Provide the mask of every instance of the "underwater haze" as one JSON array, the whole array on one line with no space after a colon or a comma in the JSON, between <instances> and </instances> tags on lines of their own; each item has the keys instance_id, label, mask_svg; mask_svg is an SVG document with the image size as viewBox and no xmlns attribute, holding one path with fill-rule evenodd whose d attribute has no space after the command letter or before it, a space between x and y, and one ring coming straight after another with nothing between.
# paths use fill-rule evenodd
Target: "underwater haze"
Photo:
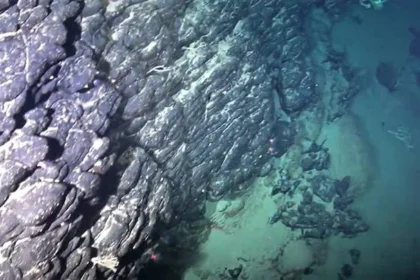
<instances>
[{"instance_id":1,"label":"underwater haze","mask_svg":"<svg viewBox=\"0 0 420 280\"><path fill-rule=\"evenodd\" d=\"M30 279L63 280L373 280L420 280L420 0L136 0L61 0L39 1L0 1L0 280Z\"/></svg>"}]
</instances>

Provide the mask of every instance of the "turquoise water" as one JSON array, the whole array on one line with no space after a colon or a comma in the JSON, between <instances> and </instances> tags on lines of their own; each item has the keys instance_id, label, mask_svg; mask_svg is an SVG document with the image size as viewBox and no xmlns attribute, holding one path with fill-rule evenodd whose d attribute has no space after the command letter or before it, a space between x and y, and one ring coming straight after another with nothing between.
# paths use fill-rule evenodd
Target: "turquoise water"
<instances>
[{"instance_id":1,"label":"turquoise water","mask_svg":"<svg viewBox=\"0 0 420 280\"><path fill-rule=\"evenodd\" d=\"M356 279L419 279L420 275L420 126L420 90L415 83L412 71L420 67L418 59L411 58L407 51L411 36L406 28L410 25L420 26L420 2L392 1L381 11L357 10L364 20L360 26L345 22L337 25L334 31L334 42L345 47L351 63L372 70L381 61L388 61L404 69L397 90L391 93L375 82L357 97L351 109L358 118L364 129L365 136L371 144L375 158L376 179L371 190L363 197L356 204L372 228L367 234L361 235L353 240L335 240L344 248L353 243L363 251L363 260L356 272ZM402 128L410 134L413 148L409 149L400 141L391 135L388 131Z\"/></svg>"}]
</instances>

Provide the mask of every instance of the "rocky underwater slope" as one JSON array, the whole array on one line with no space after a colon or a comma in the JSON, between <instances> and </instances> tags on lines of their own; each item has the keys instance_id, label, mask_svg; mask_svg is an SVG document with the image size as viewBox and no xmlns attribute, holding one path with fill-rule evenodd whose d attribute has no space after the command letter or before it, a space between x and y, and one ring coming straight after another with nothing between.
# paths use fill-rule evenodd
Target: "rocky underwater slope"
<instances>
[{"instance_id":1,"label":"rocky underwater slope","mask_svg":"<svg viewBox=\"0 0 420 280\"><path fill-rule=\"evenodd\" d=\"M215 201L234 192L243 183L268 174L273 166L272 157L281 158L301 135L305 114L319 114L330 122L345 114L345 109L359 89L360 73L345 64L345 56L323 42L325 60L336 73L336 84L325 84L311 55L317 49L306 20L313 6L321 7L324 13L334 15L342 9L328 2L262 1L136 1L61 0L41 1L22 1L0 2L0 255L0 279L143 279L155 262L168 258L180 260L171 266L170 275L174 275L189 262L181 260L196 251L211 226L204 216L206 201ZM336 231L349 235L368 230L360 217L346 208L353 200L348 194L350 178L312 177L301 203L280 205L271 222L281 221L291 227L302 229L308 237L323 238ZM328 153L321 144L313 142L303 153L302 170L322 170L328 166ZM273 195L286 194L299 186L298 178L281 173L280 182L273 189ZM324 201L334 201L335 216L314 201L316 197ZM327 99L329 108L321 114L316 108ZM327 88L336 94L325 94Z\"/></svg>"}]
</instances>

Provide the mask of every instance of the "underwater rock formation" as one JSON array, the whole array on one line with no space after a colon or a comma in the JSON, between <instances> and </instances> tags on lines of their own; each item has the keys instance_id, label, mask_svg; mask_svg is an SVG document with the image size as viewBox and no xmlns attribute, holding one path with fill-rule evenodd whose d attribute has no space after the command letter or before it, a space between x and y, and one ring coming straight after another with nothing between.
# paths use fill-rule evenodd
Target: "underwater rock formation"
<instances>
[{"instance_id":1,"label":"underwater rock formation","mask_svg":"<svg viewBox=\"0 0 420 280\"><path fill-rule=\"evenodd\" d=\"M301 161L301 166L303 171L308 171L314 169L318 171L328 169L329 165L330 156L327 149L315 143L313 143L308 150L303 153L303 157Z\"/></svg>"},{"instance_id":2,"label":"underwater rock formation","mask_svg":"<svg viewBox=\"0 0 420 280\"><path fill-rule=\"evenodd\" d=\"M398 83L399 73L395 66L390 63L386 62L380 62L376 69L376 78L379 83L380 84L386 88L389 92L393 92L396 88Z\"/></svg>"},{"instance_id":3,"label":"underwater rock formation","mask_svg":"<svg viewBox=\"0 0 420 280\"><path fill-rule=\"evenodd\" d=\"M349 252L353 266L354 265L360 264L359 263L361 255L361 251L355 248L353 248L349 250Z\"/></svg>"},{"instance_id":4,"label":"underwater rock formation","mask_svg":"<svg viewBox=\"0 0 420 280\"><path fill-rule=\"evenodd\" d=\"M243 1L213 2L211 10L205 7L207 1L99 1L53 0L49 1L7 1L0 4L0 41L3 57L0 63L0 245L3 249L0 254L0 274L3 279L136 279L150 262L159 259L155 252L167 227L175 225L181 220L192 220L201 210L205 199L218 199L230 191L231 187L258 174L271 155L268 151L275 124L273 92L280 96L285 111L296 112L309 104L314 97L314 80L303 55L307 47L299 16L303 11L299 5L274 1L256 2L251 6ZM281 154L287 149L288 141L276 131L276 146ZM269 74L269 67L281 69L275 74ZM295 70L305 70L295 77Z\"/></svg>"},{"instance_id":5,"label":"underwater rock formation","mask_svg":"<svg viewBox=\"0 0 420 280\"><path fill-rule=\"evenodd\" d=\"M296 50L305 49L306 45L302 45L305 41L302 39L296 39L296 42L292 41L295 45L295 49L287 56L293 56L283 63L282 72L283 74L281 84L284 86L280 94L281 103L284 110L289 113L297 113L316 100L317 96L315 90L314 74L312 73L310 65L302 58L303 54L299 52L295 54Z\"/></svg>"},{"instance_id":6,"label":"underwater rock formation","mask_svg":"<svg viewBox=\"0 0 420 280\"><path fill-rule=\"evenodd\" d=\"M410 26L409 29L409 30L414 37L411 41L409 47L409 54L415 57L420 57L420 31L416 28L414 26Z\"/></svg>"},{"instance_id":7,"label":"underwater rock formation","mask_svg":"<svg viewBox=\"0 0 420 280\"><path fill-rule=\"evenodd\" d=\"M277 212L271 217L270 222L272 224L280 221L285 225L293 229L301 229L303 238L314 238L325 239L333 234L337 235L340 234L346 237L353 237L359 233L367 231L369 227L363 220L359 213L349 207L353 201L353 197L347 194L347 190L349 185L349 178L346 177L341 180L334 180L325 175L319 174L307 179L309 187L301 180L288 183L292 185L299 185L293 196L300 196L299 202L295 203L286 199L286 202L280 204ZM334 207L327 207L330 203Z\"/></svg>"}]
</instances>

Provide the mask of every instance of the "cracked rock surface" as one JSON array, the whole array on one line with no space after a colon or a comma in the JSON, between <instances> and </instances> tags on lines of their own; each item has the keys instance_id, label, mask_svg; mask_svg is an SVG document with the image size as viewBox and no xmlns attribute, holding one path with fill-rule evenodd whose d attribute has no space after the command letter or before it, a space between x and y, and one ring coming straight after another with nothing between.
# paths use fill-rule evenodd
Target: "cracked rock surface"
<instances>
[{"instance_id":1,"label":"cracked rock surface","mask_svg":"<svg viewBox=\"0 0 420 280\"><path fill-rule=\"evenodd\" d=\"M252 5L243 1L138 1L60 0L20 1L0 1L0 279L135 279L147 264L156 242L150 237L159 233L160 224L171 224L174 219L194 214L206 200L219 200L236 185L258 175L270 157L269 148L276 122L273 98L278 94L286 112L296 112L307 105L315 98L311 70L293 75L307 63L304 58L306 43L299 21L302 8L284 1L252 1Z\"/></svg>"}]
</instances>

